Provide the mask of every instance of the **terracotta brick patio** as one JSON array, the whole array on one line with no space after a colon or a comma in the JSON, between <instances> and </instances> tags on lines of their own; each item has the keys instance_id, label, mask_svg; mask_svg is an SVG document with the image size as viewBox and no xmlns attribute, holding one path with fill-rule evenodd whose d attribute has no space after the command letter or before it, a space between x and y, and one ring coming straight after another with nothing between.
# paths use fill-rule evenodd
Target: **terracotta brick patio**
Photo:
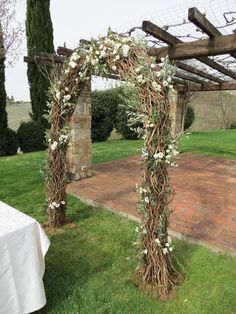
<instances>
[{"instance_id":1,"label":"terracotta brick patio","mask_svg":"<svg viewBox=\"0 0 236 314\"><path fill-rule=\"evenodd\" d=\"M175 189L176 195L172 204L173 214L171 218L170 232L176 236L189 239L194 242L198 242L216 250L223 250L236 254L236 161L198 155L186 154L182 154L179 163L179 167L171 170L171 179ZM135 190L135 186L139 179L139 161L137 157L132 157L97 165L93 169L93 177L69 184L67 191L79 197L95 204L101 204L118 212L129 215L131 217L138 217L136 206L138 196Z\"/></svg>"}]
</instances>

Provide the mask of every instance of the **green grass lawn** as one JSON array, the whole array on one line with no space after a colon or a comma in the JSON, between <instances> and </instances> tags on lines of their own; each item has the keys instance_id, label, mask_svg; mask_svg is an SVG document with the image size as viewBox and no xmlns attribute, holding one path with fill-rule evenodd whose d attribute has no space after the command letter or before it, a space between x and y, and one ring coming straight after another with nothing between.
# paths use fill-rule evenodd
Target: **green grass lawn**
<instances>
[{"instance_id":1,"label":"green grass lawn","mask_svg":"<svg viewBox=\"0 0 236 314\"><path fill-rule=\"evenodd\" d=\"M194 153L230 159L236 159L236 130L219 130L221 131L199 132L195 132L189 135L185 135L181 141L180 147L182 152ZM141 140L137 141L111 140L113 141L109 141L100 143L93 143L93 164L99 163L130 156L137 154L137 149L143 145Z\"/></svg>"},{"instance_id":2,"label":"green grass lawn","mask_svg":"<svg viewBox=\"0 0 236 314\"><path fill-rule=\"evenodd\" d=\"M135 252L132 244L135 236L134 230L136 223L120 217L101 208L93 208L83 203L75 197L69 196L68 213L69 217L76 222L75 228L66 230L62 229L58 234L50 235L51 245L46 258L46 271L44 280L47 297L47 306L38 313L65 314L116 313L129 314L149 313L172 314L211 314L231 314L236 313L236 258L228 255L213 253L202 247L188 244L180 241L175 242L175 254L184 268L185 279L182 285L178 288L176 300L168 302L159 302L142 293L130 283L129 278L137 265L133 259ZM17 156L0 158L0 199L42 222L46 221L46 210L43 192L43 179L39 171L43 163L44 152L37 152ZM93 144L93 164L136 154L136 150L143 143L135 141L114 141ZM234 144L226 141L221 145L227 157L233 157L227 154L227 148ZM186 138L187 144L183 140L183 147L187 147L190 152L190 142ZM232 141L236 134L236 131L229 132ZM192 135L191 143L197 139L198 133Z\"/></svg>"},{"instance_id":3,"label":"green grass lawn","mask_svg":"<svg viewBox=\"0 0 236 314\"><path fill-rule=\"evenodd\" d=\"M214 156L222 158L232 159L236 159L236 129L232 130L228 130L226 131L222 130L218 131L200 132L195 132L188 136L184 136L181 142L181 152L188 152Z\"/></svg>"}]
</instances>

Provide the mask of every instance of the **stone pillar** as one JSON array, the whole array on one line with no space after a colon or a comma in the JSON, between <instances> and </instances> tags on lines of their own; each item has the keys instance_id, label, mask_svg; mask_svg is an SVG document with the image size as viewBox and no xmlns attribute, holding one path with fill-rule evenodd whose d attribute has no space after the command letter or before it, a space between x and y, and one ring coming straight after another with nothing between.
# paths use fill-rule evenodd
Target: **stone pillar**
<instances>
[{"instance_id":1,"label":"stone pillar","mask_svg":"<svg viewBox=\"0 0 236 314\"><path fill-rule=\"evenodd\" d=\"M74 113L70 120L71 135L71 139L69 145L67 156L67 161L66 165L67 171L67 176L69 181L74 181L82 179L91 176L91 81L88 81L81 94L79 99L78 104Z\"/></svg>"},{"instance_id":2,"label":"stone pillar","mask_svg":"<svg viewBox=\"0 0 236 314\"><path fill-rule=\"evenodd\" d=\"M183 94L183 93L178 91L174 91L169 95L170 107L170 115L172 122L172 134L174 135L179 134L182 130L182 122L184 110L183 105L184 107Z\"/></svg>"}]
</instances>

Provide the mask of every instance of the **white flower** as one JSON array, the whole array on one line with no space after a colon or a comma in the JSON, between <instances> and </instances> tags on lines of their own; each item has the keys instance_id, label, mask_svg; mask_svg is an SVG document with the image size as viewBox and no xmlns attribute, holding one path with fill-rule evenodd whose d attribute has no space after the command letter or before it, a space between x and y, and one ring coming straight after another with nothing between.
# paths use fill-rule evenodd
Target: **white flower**
<instances>
[{"instance_id":1,"label":"white flower","mask_svg":"<svg viewBox=\"0 0 236 314\"><path fill-rule=\"evenodd\" d=\"M136 227L135 230L135 232L139 232L139 227Z\"/></svg>"},{"instance_id":2,"label":"white flower","mask_svg":"<svg viewBox=\"0 0 236 314\"><path fill-rule=\"evenodd\" d=\"M154 81L153 83L152 81L152 87L157 91L161 91L161 87L158 83Z\"/></svg>"},{"instance_id":3,"label":"white flower","mask_svg":"<svg viewBox=\"0 0 236 314\"><path fill-rule=\"evenodd\" d=\"M165 80L169 83L171 83L172 79L173 78L169 77Z\"/></svg>"},{"instance_id":4,"label":"white flower","mask_svg":"<svg viewBox=\"0 0 236 314\"><path fill-rule=\"evenodd\" d=\"M137 72L135 73L139 73L141 70L140 66L139 68L138 66L135 71Z\"/></svg>"},{"instance_id":5,"label":"white flower","mask_svg":"<svg viewBox=\"0 0 236 314\"><path fill-rule=\"evenodd\" d=\"M65 201L61 201L61 204L64 205L65 205Z\"/></svg>"},{"instance_id":6,"label":"white flower","mask_svg":"<svg viewBox=\"0 0 236 314\"><path fill-rule=\"evenodd\" d=\"M57 91L56 93L56 97L59 101L60 97L60 91Z\"/></svg>"},{"instance_id":7,"label":"white flower","mask_svg":"<svg viewBox=\"0 0 236 314\"><path fill-rule=\"evenodd\" d=\"M129 45L126 44L121 47L122 51L124 57L128 57L130 48Z\"/></svg>"},{"instance_id":8,"label":"white flower","mask_svg":"<svg viewBox=\"0 0 236 314\"><path fill-rule=\"evenodd\" d=\"M97 50L95 53L97 54L95 55L99 55L100 53L101 52Z\"/></svg>"},{"instance_id":9,"label":"white flower","mask_svg":"<svg viewBox=\"0 0 236 314\"><path fill-rule=\"evenodd\" d=\"M154 159L162 159L164 156L165 155L161 152L157 153L156 153L153 155Z\"/></svg>"},{"instance_id":10,"label":"white flower","mask_svg":"<svg viewBox=\"0 0 236 314\"><path fill-rule=\"evenodd\" d=\"M77 63L72 60L72 61L69 62L69 66L73 68L75 68L77 65Z\"/></svg>"},{"instance_id":11,"label":"white flower","mask_svg":"<svg viewBox=\"0 0 236 314\"><path fill-rule=\"evenodd\" d=\"M69 90L68 87L65 87L65 91L68 91Z\"/></svg>"},{"instance_id":12,"label":"white flower","mask_svg":"<svg viewBox=\"0 0 236 314\"><path fill-rule=\"evenodd\" d=\"M175 156L179 154L179 152L177 150L173 149L172 152L173 155Z\"/></svg>"},{"instance_id":13,"label":"white flower","mask_svg":"<svg viewBox=\"0 0 236 314\"><path fill-rule=\"evenodd\" d=\"M101 51L104 47L102 43L99 47L99 48Z\"/></svg>"},{"instance_id":14,"label":"white flower","mask_svg":"<svg viewBox=\"0 0 236 314\"><path fill-rule=\"evenodd\" d=\"M56 204L56 208L59 208L60 206L60 204Z\"/></svg>"},{"instance_id":15,"label":"white flower","mask_svg":"<svg viewBox=\"0 0 236 314\"><path fill-rule=\"evenodd\" d=\"M98 64L99 60L96 58L97 59L92 59L91 62L92 65L94 66Z\"/></svg>"},{"instance_id":16,"label":"white flower","mask_svg":"<svg viewBox=\"0 0 236 314\"><path fill-rule=\"evenodd\" d=\"M108 55L106 53L103 49L100 54L101 57L104 58Z\"/></svg>"},{"instance_id":17,"label":"white flower","mask_svg":"<svg viewBox=\"0 0 236 314\"><path fill-rule=\"evenodd\" d=\"M164 245L167 247L170 247L170 244L168 242Z\"/></svg>"},{"instance_id":18,"label":"white flower","mask_svg":"<svg viewBox=\"0 0 236 314\"><path fill-rule=\"evenodd\" d=\"M147 230L143 228L142 232L143 234L147 234Z\"/></svg>"},{"instance_id":19,"label":"white flower","mask_svg":"<svg viewBox=\"0 0 236 314\"><path fill-rule=\"evenodd\" d=\"M75 61L80 58L79 54L77 52L73 52L70 58L71 61Z\"/></svg>"},{"instance_id":20,"label":"white flower","mask_svg":"<svg viewBox=\"0 0 236 314\"><path fill-rule=\"evenodd\" d=\"M163 249L163 254L167 254L168 253L168 249L166 248Z\"/></svg>"},{"instance_id":21,"label":"white flower","mask_svg":"<svg viewBox=\"0 0 236 314\"><path fill-rule=\"evenodd\" d=\"M116 71L117 69L116 65L113 65L112 68L113 71Z\"/></svg>"},{"instance_id":22,"label":"white flower","mask_svg":"<svg viewBox=\"0 0 236 314\"><path fill-rule=\"evenodd\" d=\"M152 62L151 67L153 69L157 68L156 67L156 64L153 64Z\"/></svg>"},{"instance_id":23,"label":"white flower","mask_svg":"<svg viewBox=\"0 0 236 314\"><path fill-rule=\"evenodd\" d=\"M144 76L140 75L138 76L137 77L137 81L139 82L143 82L143 77Z\"/></svg>"},{"instance_id":24,"label":"white flower","mask_svg":"<svg viewBox=\"0 0 236 314\"><path fill-rule=\"evenodd\" d=\"M169 144L168 147L169 149L173 149L175 147L171 144Z\"/></svg>"},{"instance_id":25,"label":"white flower","mask_svg":"<svg viewBox=\"0 0 236 314\"><path fill-rule=\"evenodd\" d=\"M165 62L165 58L163 56L161 59L162 64L163 63Z\"/></svg>"},{"instance_id":26,"label":"white flower","mask_svg":"<svg viewBox=\"0 0 236 314\"><path fill-rule=\"evenodd\" d=\"M157 238L156 237L155 241L159 246L161 243L159 239Z\"/></svg>"},{"instance_id":27,"label":"white flower","mask_svg":"<svg viewBox=\"0 0 236 314\"><path fill-rule=\"evenodd\" d=\"M147 197L145 197L144 200L146 203L149 203L149 198Z\"/></svg>"},{"instance_id":28,"label":"white flower","mask_svg":"<svg viewBox=\"0 0 236 314\"><path fill-rule=\"evenodd\" d=\"M67 94L69 95L65 95L64 98L65 101L69 101L71 99L71 95Z\"/></svg>"},{"instance_id":29,"label":"white flower","mask_svg":"<svg viewBox=\"0 0 236 314\"><path fill-rule=\"evenodd\" d=\"M52 206L56 206L56 202L52 202Z\"/></svg>"},{"instance_id":30,"label":"white flower","mask_svg":"<svg viewBox=\"0 0 236 314\"><path fill-rule=\"evenodd\" d=\"M143 249L143 254L147 255L148 250L146 248L144 251Z\"/></svg>"},{"instance_id":31,"label":"white flower","mask_svg":"<svg viewBox=\"0 0 236 314\"><path fill-rule=\"evenodd\" d=\"M115 59L116 61L120 60L120 55L116 55Z\"/></svg>"},{"instance_id":32,"label":"white flower","mask_svg":"<svg viewBox=\"0 0 236 314\"><path fill-rule=\"evenodd\" d=\"M173 247L169 247L169 251L172 252L173 251Z\"/></svg>"},{"instance_id":33,"label":"white flower","mask_svg":"<svg viewBox=\"0 0 236 314\"><path fill-rule=\"evenodd\" d=\"M116 43L114 46L113 54L116 54L121 46L121 43Z\"/></svg>"},{"instance_id":34,"label":"white flower","mask_svg":"<svg viewBox=\"0 0 236 314\"><path fill-rule=\"evenodd\" d=\"M163 86L165 87L169 85L170 84L166 81L163 81Z\"/></svg>"},{"instance_id":35,"label":"white flower","mask_svg":"<svg viewBox=\"0 0 236 314\"><path fill-rule=\"evenodd\" d=\"M51 138L49 138L48 140L49 144L51 142Z\"/></svg>"},{"instance_id":36,"label":"white flower","mask_svg":"<svg viewBox=\"0 0 236 314\"><path fill-rule=\"evenodd\" d=\"M56 150L58 144L55 140L51 146L52 151Z\"/></svg>"}]
</instances>

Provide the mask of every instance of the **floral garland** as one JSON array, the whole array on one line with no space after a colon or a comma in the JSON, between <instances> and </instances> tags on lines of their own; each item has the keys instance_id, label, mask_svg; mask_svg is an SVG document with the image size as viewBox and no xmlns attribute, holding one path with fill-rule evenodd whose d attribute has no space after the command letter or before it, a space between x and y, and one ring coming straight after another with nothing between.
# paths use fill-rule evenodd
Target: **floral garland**
<instances>
[{"instance_id":1,"label":"floral garland","mask_svg":"<svg viewBox=\"0 0 236 314\"><path fill-rule=\"evenodd\" d=\"M167 230L170 212L168 205L174 193L170 184L167 170L168 166L176 166L176 160L178 156L178 139L171 136L171 123L169 115L170 107L167 94L173 90L172 79L174 72L174 68L167 58L162 59L162 63L157 66L154 58L147 55L147 48L145 40L122 36L110 31L107 37L92 41L88 44L81 45L65 62L56 79L52 81L50 90L49 117L51 128L47 133L48 148L47 153L48 174L46 180L46 188L50 226L57 227L66 222L66 178L65 161L68 144L70 140L68 122L75 109L80 94L87 80L90 80L91 74L95 75L106 76L110 73L114 73L122 80L127 82L126 87L129 91L133 89L141 102L135 102L135 108L130 115L130 121L142 122L143 128L139 127L137 131L144 140L144 147L139 150L142 162L142 184L136 188L140 194L140 201L137 206L142 219L142 226L135 228L139 235L136 244L139 250L141 265L139 270L141 274L143 284L155 286L158 290L158 298L166 299L175 286L180 280L180 276L173 266L170 255L174 249Z\"/></svg>"}]
</instances>

